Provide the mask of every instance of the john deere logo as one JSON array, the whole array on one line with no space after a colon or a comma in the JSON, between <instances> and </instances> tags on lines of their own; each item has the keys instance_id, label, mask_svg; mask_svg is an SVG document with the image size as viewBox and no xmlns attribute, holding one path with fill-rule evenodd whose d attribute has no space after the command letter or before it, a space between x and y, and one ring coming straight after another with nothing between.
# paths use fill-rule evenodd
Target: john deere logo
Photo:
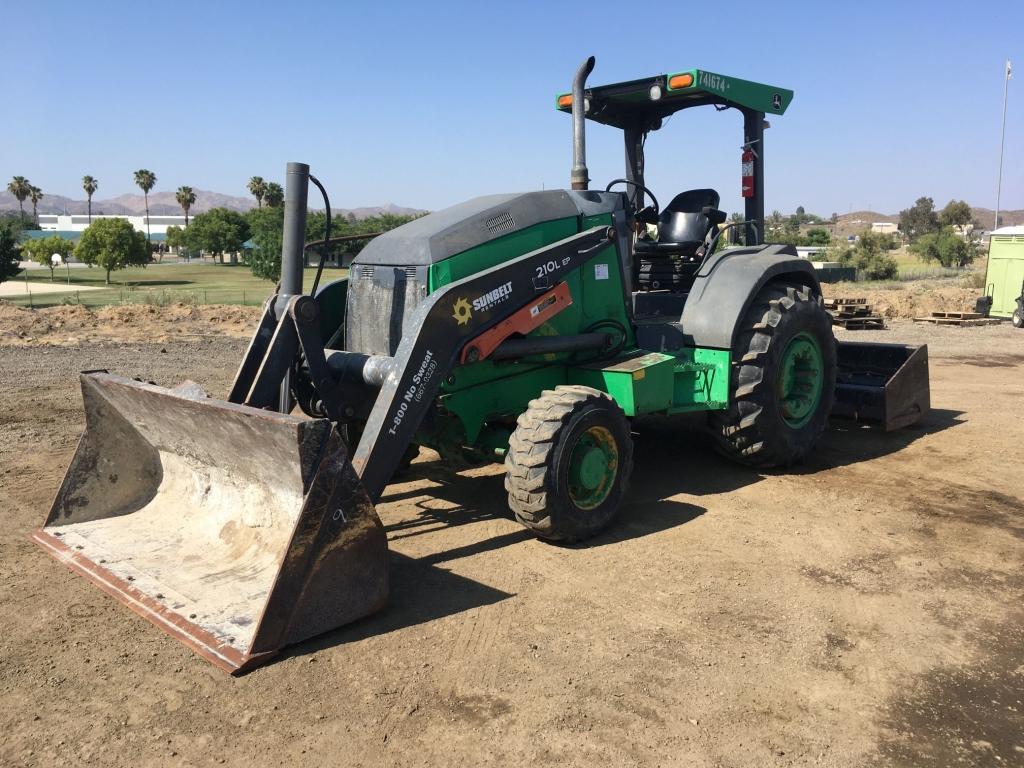
<instances>
[{"instance_id":1,"label":"john deere logo","mask_svg":"<svg viewBox=\"0 0 1024 768\"><path fill-rule=\"evenodd\" d=\"M782 99L781 94L775 93L772 97L772 104L773 108L777 110L781 109L782 103Z\"/></svg>"},{"instance_id":2,"label":"john deere logo","mask_svg":"<svg viewBox=\"0 0 1024 768\"><path fill-rule=\"evenodd\" d=\"M464 298L459 298L453 305L454 312L453 317L459 325L465 325L472 319L472 311L469 302Z\"/></svg>"}]
</instances>

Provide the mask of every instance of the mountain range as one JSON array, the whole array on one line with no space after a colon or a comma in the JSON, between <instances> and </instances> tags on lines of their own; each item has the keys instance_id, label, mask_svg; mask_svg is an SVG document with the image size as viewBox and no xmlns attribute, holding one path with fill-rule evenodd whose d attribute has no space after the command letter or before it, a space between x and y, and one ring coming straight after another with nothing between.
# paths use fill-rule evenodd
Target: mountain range
<instances>
[{"instance_id":1,"label":"mountain range","mask_svg":"<svg viewBox=\"0 0 1024 768\"><path fill-rule=\"evenodd\" d=\"M244 212L256 206L254 198L228 195L216 192L195 189L196 201L189 210L192 215L218 207ZM145 200L142 194L124 194L117 197L106 199L93 198L92 213L97 214L140 215L145 214ZM45 195L38 205L38 214L86 214L88 201L74 199L58 195ZM390 203L379 206L368 206L351 209L331 208L334 216L347 216L350 212L358 219L389 213L396 215L411 215L424 212L423 209L409 208ZM174 192L154 192L149 195L149 205L150 215L182 215L182 210L176 201ZM5 189L0 194L0 210L18 210L18 201ZM31 203L26 199L24 206L27 212L31 213Z\"/></svg>"},{"instance_id":2,"label":"mountain range","mask_svg":"<svg viewBox=\"0 0 1024 768\"><path fill-rule=\"evenodd\" d=\"M256 206L252 197L235 196L204 190L195 190L196 201L189 211L194 215L218 206L244 212ZM124 194L114 198L93 200L92 209L94 214L142 215L145 211L145 200L142 194ZM872 211L856 211L838 216L837 229L844 233L869 227L872 222L888 221L899 223L899 214L885 214ZM87 212L87 202L58 195L46 195L37 206L40 214L83 214ZM378 206L368 206L351 209L332 209L334 216L346 216L351 212L358 220L386 213L397 215L410 215L427 212L423 209L405 207L389 203ZM150 193L149 202L151 215L179 215L183 212L175 199L173 191ZM992 227L994 211L987 208L972 207L973 218L987 229ZM1003 227L1024 224L1024 210L1000 211ZM0 190L0 210L18 210L18 202L7 190ZM31 213L31 204L25 200L25 209Z\"/></svg>"},{"instance_id":3,"label":"mountain range","mask_svg":"<svg viewBox=\"0 0 1024 768\"><path fill-rule=\"evenodd\" d=\"M856 234L870 227L873 222L890 222L898 224L900 220L900 214L886 214L865 210L839 215L834 230L837 235L845 236L851 234ZM971 206L972 220L980 224L982 229L987 231L993 228L995 212L991 209ZM1001 226L1009 226L1024 225L1024 209L1017 210L1000 210Z\"/></svg>"}]
</instances>

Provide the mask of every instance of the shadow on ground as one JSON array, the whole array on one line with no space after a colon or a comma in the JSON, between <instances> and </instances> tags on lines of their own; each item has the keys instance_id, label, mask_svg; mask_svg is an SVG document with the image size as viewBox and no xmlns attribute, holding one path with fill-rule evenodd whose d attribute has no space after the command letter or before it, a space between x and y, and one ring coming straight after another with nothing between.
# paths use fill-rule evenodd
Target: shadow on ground
<instances>
[{"instance_id":1,"label":"shadow on ground","mask_svg":"<svg viewBox=\"0 0 1024 768\"><path fill-rule=\"evenodd\" d=\"M733 463L715 453L709 438L700 428L701 422L691 419L639 422L635 443L635 465L629 499L622 515L605 533L571 548L603 547L663 531L691 522L706 512L704 507L673 499L680 494L699 496L727 493L760 481L764 474ZM511 594L458 575L439 566L455 560L520 544L534 538L527 530L517 529L417 558L390 551L391 600L384 612L299 645L285 653L296 656L412 626L510 598ZM502 472L481 476L463 476L438 460L414 463L382 497L381 504L413 500L417 515L385 526L390 542L493 519L513 519L507 506ZM960 411L935 409L918 425L891 433L849 422L838 422L824 435L819 448L801 465L781 471L793 474L810 474L883 456L903 449L921 437L943 431L964 422ZM433 500L443 500L444 506L434 506ZM417 481L418 487L405 487Z\"/></svg>"},{"instance_id":2,"label":"shadow on ground","mask_svg":"<svg viewBox=\"0 0 1024 768\"><path fill-rule=\"evenodd\" d=\"M390 550L389 554L390 584L389 604L380 613L283 650L281 658L303 656L346 643L358 641L397 630L429 622L475 608L493 604L512 597L512 594L453 573L430 562L428 558L415 559ZM514 542L504 542L501 547Z\"/></svg>"}]
</instances>

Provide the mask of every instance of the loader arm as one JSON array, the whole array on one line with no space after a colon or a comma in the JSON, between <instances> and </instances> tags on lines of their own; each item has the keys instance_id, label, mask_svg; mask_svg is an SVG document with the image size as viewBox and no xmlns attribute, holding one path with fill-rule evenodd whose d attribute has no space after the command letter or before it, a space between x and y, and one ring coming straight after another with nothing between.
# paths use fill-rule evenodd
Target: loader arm
<instances>
[{"instance_id":1,"label":"loader arm","mask_svg":"<svg viewBox=\"0 0 1024 768\"><path fill-rule=\"evenodd\" d=\"M432 294L417 308L371 411L359 443L352 455L352 463L371 499L377 501L398 465L403 454L430 408L441 384L457 364L460 352L467 342L500 323L546 292L605 248L614 246L614 230L600 226L562 240L446 286Z\"/></svg>"},{"instance_id":2,"label":"loader arm","mask_svg":"<svg viewBox=\"0 0 1024 768\"><path fill-rule=\"evenodd\" d=\"M450 284L434 292L419 305L393 358L377 358L376 365L386 364L387 372L367 418L358 446L352 452L351 462L374 504L378 500L431 406L441 384L457 364L464 345L514 315L614 242L614 230L599 225ZM326 416L339 425L348 421L366 392L348 389L331 375L320 330L319 305L313 296L293 296L278 320L274 320L276 297L270 299L232 387L229 401L260 408L276 408L282 383L300 353ZM331 351L332 356L351 358L353 367L360 368L367 356L352 352Z\"/></svg>"}]
</instances>

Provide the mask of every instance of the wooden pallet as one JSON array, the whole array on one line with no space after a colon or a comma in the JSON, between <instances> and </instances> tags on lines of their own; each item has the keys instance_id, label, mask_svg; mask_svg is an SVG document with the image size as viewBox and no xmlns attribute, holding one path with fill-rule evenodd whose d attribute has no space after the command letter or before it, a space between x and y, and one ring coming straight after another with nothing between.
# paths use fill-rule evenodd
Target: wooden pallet
<instances>
[{"instance_id":1,"label":"wooden pallet","mask_svg":"<svg viewBox=\"0 0 1024 768\"><path fill-rule=\"evenodd\" d=\"M837 309L843 306L867 305L867 301L866 298L832 298L830 299L824 299L824 304L827 309Z\"/></svg>"},{"instance_id":2,"label":"wooden pallet","mask_svg":"<svg viewBox=\"0 0 1024 768\"><path fill-rule=\"evenodd\" d=\"M977 313L934 313L930 316L913 318L913 322L924 322L939 325L967 327L983 326L999 324L1003 321L998 318L987 318ZM968 317L960 317L957 315L968 315Z\"/></svg>"},{"instance_id":3,"label":"wooden pallet","mask_svg":"<svg viewBox=\"0 0 1024 768\"><path fill-rule=\"evenodd\" d=\"M833 324L849 330L885 329L884 320L878 316L867 315L869 316L845 317L833 317Z\"/></svg>"},{"instance_id":4,"label":"wooden pallet","mask_svg":"<svg viewBox=\"0 0 1024 768\"><path fill-rule=\"evenodd\" d=\"M940 319L948 319L971 320L984 318L983 314L976 312L932 312L929 317Z\"/></svg>"},{"instance_id":5,"label":"wooden pallet","mask_svg":"<svg viewBox=\"0 0 1024 768\"><path fill-rule=\"evenodd\" d=\"M873 307L867 303L867 298L833 298L824 300L824 306L832 319L834 325L850 330L884 329L885 325L882 318L874 314Z\"/></svg>"},{"instance_id":6,"label":"wooden pallet","mask_svg":"<svg viewBox=\"0 0 1024 768\"><path fill-rule=\"evenodd\" d=\"M827 310L833 318L853 318L873 316L873 307L866 305L853 307L852 306L844 307L834 310Z\"/></svg>"}]
</instances>

